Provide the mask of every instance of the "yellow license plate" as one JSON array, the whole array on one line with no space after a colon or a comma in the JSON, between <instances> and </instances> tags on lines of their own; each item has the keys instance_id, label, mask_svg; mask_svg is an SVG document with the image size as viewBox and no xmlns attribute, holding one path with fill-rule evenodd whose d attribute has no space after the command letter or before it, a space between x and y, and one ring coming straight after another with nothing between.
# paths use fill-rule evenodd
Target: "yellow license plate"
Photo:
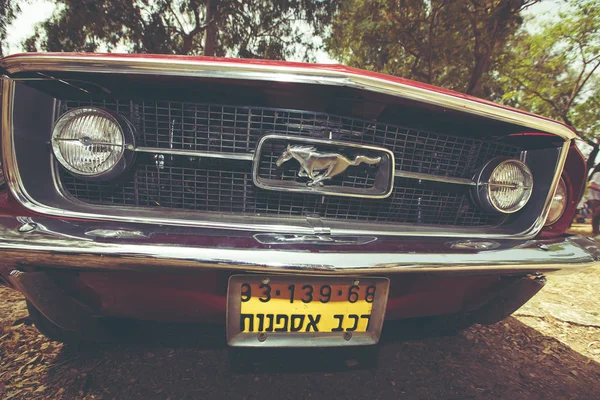
<instances>
[{"instance_id":1,"label":"yellow license plate","mask_svg":"<svg viewBox=\"0 0 600 400\"><path fill-rule=\"evenodd\" d=\"M230 278L228 294L228 306L227 331L229 344L233 346L282 346L291 347L314 346L363 345L377 343L381 330L388 295L389 281L384 278L293 277L279 276L237 275Z\"/></svg>"}]
</instances>

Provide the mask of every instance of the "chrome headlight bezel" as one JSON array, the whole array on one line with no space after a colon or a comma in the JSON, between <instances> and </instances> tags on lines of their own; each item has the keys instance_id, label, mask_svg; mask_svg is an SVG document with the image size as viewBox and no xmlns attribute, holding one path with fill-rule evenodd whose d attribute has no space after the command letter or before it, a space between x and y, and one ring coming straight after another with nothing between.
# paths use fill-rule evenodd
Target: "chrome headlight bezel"
<instances>
[{"instance_id":1,"label":"chrome headlight bezel","mask_svg":"<svg viewBox=\"0 0 600 400\"><path fill-rule=\"evenodd\" d=\"M92 180L109 180L113 179L125 171L132 163L134 155L134 129L132 124L125 118L117 114L111 113L101 108L89 106L72 108L60 116L56 121L52 130L51 141L53 154L55 158L62 167L70 173L80 178ZM120 135L121 142L109 145L118 149L115 161L106 168L98 172L87 173L74 167L66 158L60 146L61 139L57 138L67 124L72 122L77 118L84 118L90 115L103 118L107 124L112 124L111 129L117 128ZM86 139L83 135L80 140L82 141Z\"/></svg>"},{"instance_id":2,"label":"chrome headlight bezel","mask_svg":"<svg viewBox=\"0 0 600 400\"><path fill-rule=\"evenodd\" d=\"M497 157L488 162L475 177L475 188L473 192L473 197L476 203L487 212L507 214L512 214L518 212L526 206L530 199L533 191L533 174L527 165L520 160L508 157ZM518 184L519 188L523 189L523 194L517 203L507 208L502 208L495 200L492 192L494 184L491 184L492 178L499 168L503 167L510 164L516 166L525 178L523 182Z\"/></svg>"},{"instance_id":3,"label":"chrome headlight bezel","mask_svg":"<svg viewBox=\"0 0 600 400\"><path fill-rule=\"evenodd\" d=\"M569 193L566 182L563 177L561 177L558 184L555 192L553 196L552 201L549 208L547 218L544 226L549 226L554 224L560 220L564 214L568 204L569 198ZM553 216L553 207L557 204L561 204L562 207L558 213Z\"/></svg>"}]
</instances>

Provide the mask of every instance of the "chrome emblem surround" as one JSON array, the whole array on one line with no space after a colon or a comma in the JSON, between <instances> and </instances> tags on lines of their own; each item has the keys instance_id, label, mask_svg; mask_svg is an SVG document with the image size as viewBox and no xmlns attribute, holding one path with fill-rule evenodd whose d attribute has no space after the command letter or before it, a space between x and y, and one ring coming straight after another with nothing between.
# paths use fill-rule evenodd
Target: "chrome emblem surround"
<instances>
[{"instance_id":1,"label":"chrome emblem surround","mask_svg":"<svg viewBox=\"0 0 600 400\"><path fill-rule=\"evenodd\" d=\"M389 197L393 189L394 173L395 168L393 152L384 148L322 139L281 135L265 135L259 142L254 156L253 177L254 182L259 188L271 190L309 193L340 196L372 198L384 198ZM263 154L267 145L275 143L280 149L272 154L278 158L272 167L280 168L291 160L300 167L295 174L295 179L275 179L271 177L261 176L261 161L264 170ZM351 168L357 167L362 164L375 168L373 186L366 188L359 188L337 184L331 179L341 176Z\"/></svg>"}]
</instances>

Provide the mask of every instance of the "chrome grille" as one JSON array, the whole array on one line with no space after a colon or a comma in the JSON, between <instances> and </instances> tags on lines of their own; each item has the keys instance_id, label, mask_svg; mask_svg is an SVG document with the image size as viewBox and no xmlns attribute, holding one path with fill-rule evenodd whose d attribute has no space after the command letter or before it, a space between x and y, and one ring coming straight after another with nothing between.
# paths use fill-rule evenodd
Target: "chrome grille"
<instances>
[{"instance_id":1,"label":"chrome grille","mask_svg":"<svg viewBox=\"0 0 600 400\"><path fill-rule=\"evenodd\" d=\"M94 182L80 179L61 169L59 176L65 192L77 200L93 204L192 210L202 212L230 213L284 217L313 216L330 219L397 224L404 223L429 225L472 226L498 225L504 217L485 213L471 203L468 186L438 183L396 177L392 195L385 199L366 199L279 192L260 189L252 183L252 162L183 156L140 154L131 170L115 182ZM255 107L240 107L173 102L147 101L60 101L58 109L61 113L73 107L92 105L115 111L129 118L136 125L138 146L230 153L249 153L255 150L257 142L263 135L274 133L320 138L331 138L341 141L386 147L394 152L397 170L463 178L470 178L475 170L495 156L518 156L520 148L494 142L427 132L376 122L312 112ZM368 187L374 183L368 167L351 169L341 178L343 186ZM276 153L260 160L259 167L271 174ZM278 179L292 179L298 168L291 167L278 173Z\"/></svg>"},{"instance_id":2,"label":"chrome grille","mask_svg":"<svg viewBox=\"0 0 600 400\"><path fill-rule=\"evenodd\" d=\"M457 185L444 185L397 178L395 188L390 198L373 200L291 193L262 190L254 185L247 163L239 162L232 163L222 160L207 160L193 166L168 166L160 167L149 156L144 160L138 160L135 170L117 182L92 182L76 178L65 171L60 172L61 181L67 192L78 200L95 204L136 206L193 210L198 211L228 213L243 213L282 217L305 216L318 216L325 218L393 223L410 223L436 225L476 226L496 224L501 221L498 216L483 213L469 201L468 187Z\"/></svg>"}]
</instances>

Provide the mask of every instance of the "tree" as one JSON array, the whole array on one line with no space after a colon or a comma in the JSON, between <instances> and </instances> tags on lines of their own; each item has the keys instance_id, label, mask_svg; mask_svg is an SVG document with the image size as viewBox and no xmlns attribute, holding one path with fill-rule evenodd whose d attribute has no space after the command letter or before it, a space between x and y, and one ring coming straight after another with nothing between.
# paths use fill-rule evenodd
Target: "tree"
<instances>
[{"instance_id":1,"label":"tree","mask_svg":"<svg viewBox=\"0 0 600 400\"><path fill-rule=\"evenodd\" d=\"M598 141L600 133L600 4L596 0L571 0L568 11L560 13L560 19L552 22L547 22L536 33L522 32L510 43L512 47L499 74L499 81L504 92L501 99L504 103L529 110L561 121L573 127L594 149L588 160L588 167L592 167L600 148Z\"/></svg>"},{"instance_id":2,"label":"tree","mask_svg":"<svg viewBox=\"0 0 600 400\"><path fill-rule=\"evenodd\" d=\"M405 77L471 94L488 97L487 83L498 59L506 49L506 44L522 24L521 11L539 0L349 0L343 4L334 20L330 36L326 41L326 47L331 55L345 64Z\"/></svg>"},{"instance_id":3,"label":"tree","mask_svg":"<svg viewBox=\"0 0 600 400\"><path fill-rule=\"evenodd\" d=\"M4 52L3 45L6 39L7 35L7 28L11 23L14 19L19 12L20 14L20 8L18 3L11 0L0 0L0 57L4 57Z\"/></svg>"},{"instance_id":4,"label":"tree","mask_svg":"<svg viewBox=\"0 0 600 400\"><path fill-rule=\"evenodd\" d=\"M260 0L81 0L58 0L56 10L50 19L38 26L34 35L25 42L27 51L43 50L48 51L112 51L116 49L139 53L195 54L257 58L285 59L294 56L310 59L315 46L314 35L320 35L328 25L338 6L337 0L278 0L272 1Z\"/></svg>"}]
</instances>

